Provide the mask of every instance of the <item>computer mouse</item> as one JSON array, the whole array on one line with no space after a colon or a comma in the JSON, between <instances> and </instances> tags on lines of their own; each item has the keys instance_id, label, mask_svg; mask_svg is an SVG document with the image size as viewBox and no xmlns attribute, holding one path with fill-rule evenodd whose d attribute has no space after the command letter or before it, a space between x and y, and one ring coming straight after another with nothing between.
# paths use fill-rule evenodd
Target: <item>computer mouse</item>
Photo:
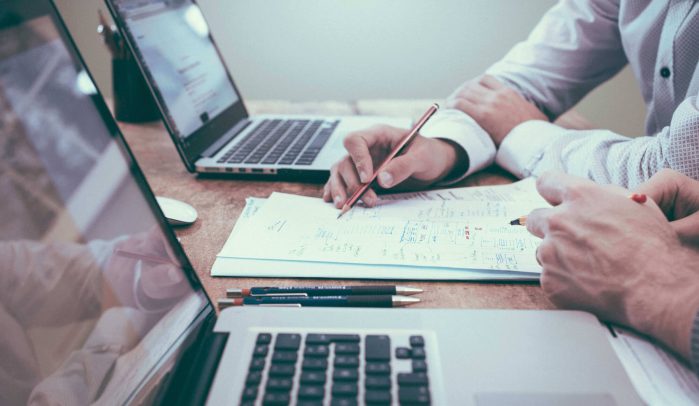
<instances>
[{"instance_id":1,"label":"computer mouse","mask_svg":"<svg viewBox=\"0 0 699 406\"><path fill-rule=\"evenodd\" d=\"M170 225L177 226L190 225L196 221L198 214L196 210L191 205L175 199L165 197L157 196L156 199L167 220Z\"/></svg>"}]
</instances>

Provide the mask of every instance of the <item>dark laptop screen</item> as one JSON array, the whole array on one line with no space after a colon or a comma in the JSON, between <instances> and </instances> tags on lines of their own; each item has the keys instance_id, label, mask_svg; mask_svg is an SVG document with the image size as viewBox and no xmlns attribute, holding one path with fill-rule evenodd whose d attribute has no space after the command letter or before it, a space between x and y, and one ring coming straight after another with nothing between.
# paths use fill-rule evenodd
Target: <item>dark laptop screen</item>
<instances>
[{"instance_id":1,"label":"dark laptop screen","mask_svg":"<svg viewBox=\"0 0 699 406\"><path fill-rule=\"evenodd\" d=\"M163 364L163 357L173 350L208 303L183 254L152 205L153 198L119 137L113 121L105 119L105 108L47 0L7 2L0 0L0 146L0 297L0 405L36 403L76 405L96 403L122 404L131 401Z\"/></svg>"},{"instance_id":2,"label":"dark laptop screen","mask_svg":"<svg viewBox=\"0 0 699 406\"><path fill-rule=\"evenodd\" d=\"M208 26L198 6L191 1L185 0L113 0L112 3L133 43L137 55L160 101L172 132L181 140L188 138L200 128L238 102L239 98L222 61L211 39Z\"/></svg>"}]
</instances>

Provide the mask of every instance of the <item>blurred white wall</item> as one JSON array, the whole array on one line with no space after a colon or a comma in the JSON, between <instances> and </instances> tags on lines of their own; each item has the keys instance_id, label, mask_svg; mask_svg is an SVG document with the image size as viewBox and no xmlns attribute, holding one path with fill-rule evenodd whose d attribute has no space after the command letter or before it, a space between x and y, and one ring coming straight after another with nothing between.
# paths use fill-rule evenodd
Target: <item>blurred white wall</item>
<instances>
[{"instance_id":1,"label":"blurred white wall","mask_svg":"<svg viewBox=\"0 0 699 406\"><path fill-rule=\"evenodd\" d=\"M443 98L464 80L477 75L498 59L514 44L525 37L544 12L556 0L269 0L261 1L239 0L199 0L217 42L244 98L251 99L328 100L349 100L379 98ZM643 134L644 108L637 85L629 71L625 71L586 98L576 109L600 127L610 128L627 135ZM101 89L111 95L109 57L95 32L97 7L105 9L101 0L56 0Z\"/></svg>"}]
</instances>

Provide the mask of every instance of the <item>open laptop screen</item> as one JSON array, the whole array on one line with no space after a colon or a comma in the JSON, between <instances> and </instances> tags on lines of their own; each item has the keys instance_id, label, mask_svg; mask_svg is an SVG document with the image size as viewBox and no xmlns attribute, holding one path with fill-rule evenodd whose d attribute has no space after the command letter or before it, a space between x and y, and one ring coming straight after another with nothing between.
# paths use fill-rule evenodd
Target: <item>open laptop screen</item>
<instances>
[{"instance_id":1,"label":"open laptop screen","mask_svg":"<svg viewBox=\"0 0 699 406\"><path fill-rule=\"evenodd\" d=\"M0 405L36 403L49 404L129 403L162 365L163 359L183 338L195 319L210 307L184 256L153 204L153 198L121 140L91 81L47 0L0 2L0 216L0 389Z\"/></svg>"},{"instance_id":2,"label":"open laptop screen","mask_svg":"<svg viewBox=\"0 0 699 406\"><path fill-rule=\"evenodd\" d=\"M171 131L183 140L191 136L201 127L235 104L239 99L225 68L210 37L209 28L198 6L187 0L113 0L112 3L133 43L135 53L141 61L141 65L148 76L168 120Z\"/></svg>"}]
</instances>

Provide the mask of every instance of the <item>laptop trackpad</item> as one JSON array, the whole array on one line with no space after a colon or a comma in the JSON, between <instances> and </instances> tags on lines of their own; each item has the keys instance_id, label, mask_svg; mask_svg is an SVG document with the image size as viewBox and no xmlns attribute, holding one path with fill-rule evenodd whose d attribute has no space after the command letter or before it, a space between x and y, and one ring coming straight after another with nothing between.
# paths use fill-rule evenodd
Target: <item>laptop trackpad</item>
<instances>
[{"instance_id":1,"label":"laptop trackpad","mask_svg":"<svg viewBox=\"0 0 699 406\"><path fill-rule=\"evenodd\" d=\"M613 406L617 404L609 394L553 394L519 393L476 393L475 398L477 406L520 406L524 405L531 406L557 406L561 405L572 406L587 406L591 405L604 406Z\"/></svg>"}]
</instances>

